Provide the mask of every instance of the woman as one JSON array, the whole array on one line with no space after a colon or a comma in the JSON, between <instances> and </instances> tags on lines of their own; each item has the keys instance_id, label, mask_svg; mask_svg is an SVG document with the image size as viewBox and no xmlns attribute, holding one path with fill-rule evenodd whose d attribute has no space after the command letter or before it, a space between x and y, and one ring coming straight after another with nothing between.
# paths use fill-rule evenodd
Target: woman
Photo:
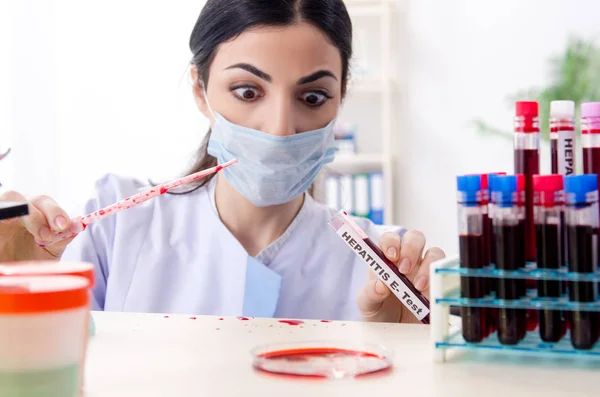
<instances>
[{"instance_id":1,"label":"woman","mask_svg":"<svg viewBox=\"0 0 600 397\"><path fill-rule=\"evenodd\" d=\"M343 0L208 0L191 34L193 94L199 109L212 123L192 173L236 157L240 162L188 191L163 196L95 224L74 238L41 249L34 241L52 241L52 234L71 228L69 217L51 198L43 196L32 199L30 216L0 225L2 261L40 259L84 260L95 264L97 278L93 306L95 310L335 319L400 322L417 321L326 224L335 213L312 199L307 190L324 164L332 160L332 127L345 94L351 51L352 26ZM431 248L424 253L425 237L417 231L383 233L366 219L356 219L363 229L376 241L401 272L408 275L418 289L428 295L428 272L431 262L445 257L441 248ZM86 204L86 214L146 188L139 181L108 175L97 183L97 195ZM9 191L2 196L3 201L24 200L21 194Z\"/></svg>"}]
</instances>

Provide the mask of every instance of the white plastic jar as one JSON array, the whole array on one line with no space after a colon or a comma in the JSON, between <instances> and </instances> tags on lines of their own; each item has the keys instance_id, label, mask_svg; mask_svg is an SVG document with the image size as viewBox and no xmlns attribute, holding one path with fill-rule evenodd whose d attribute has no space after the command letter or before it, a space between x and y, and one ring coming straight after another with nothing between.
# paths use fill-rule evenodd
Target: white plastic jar
<instances>
[{"instance_id":1,"label":"white plastic jar","mask_svg":"<svg viewBox=\"0 0 600 397\"><path fill-rule=\"evenodd\" d=\"M66 397L78 396L81 389L83 369L88 335L87 329L90 309L89 288L89 279L77 276L36 276L26 277L0 277L0 396L39 397L57 396Z\"/></svg>"}]
</instances>

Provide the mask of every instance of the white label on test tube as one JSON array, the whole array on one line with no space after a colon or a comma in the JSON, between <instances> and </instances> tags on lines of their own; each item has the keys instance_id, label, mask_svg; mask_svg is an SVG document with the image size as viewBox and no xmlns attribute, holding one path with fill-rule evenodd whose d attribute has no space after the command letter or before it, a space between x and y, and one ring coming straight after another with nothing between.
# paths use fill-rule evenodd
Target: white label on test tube
<instances>
[{"instance_id":1,"label":"white label on test tube","mask_svg":"<svg viewBox=\"0 0 600 397\"><path fill-rule=\"evenodd\" d=\"M365 261L380 280L385 283L388 287L405 306L414 314L417 319L422 320L428 315L430 311L423 303L404 283L394 272L390 270L388 265L366 244L357 231L353 229L349 223L345 222L337 229L337 233L354 252L354 253Z\"/></svg>"},{"instance_id":2,"label":"white label on test tube","mask_svg":"<svg viewBox=\"0 0 600 397\"><path fill-rule=\"evenodd\" d=\"M558 173L562 175L570 175L574 174L575 170L575 131L558 131L558 145L557 149L558 153Z\"/></svg>"}]
</instances>

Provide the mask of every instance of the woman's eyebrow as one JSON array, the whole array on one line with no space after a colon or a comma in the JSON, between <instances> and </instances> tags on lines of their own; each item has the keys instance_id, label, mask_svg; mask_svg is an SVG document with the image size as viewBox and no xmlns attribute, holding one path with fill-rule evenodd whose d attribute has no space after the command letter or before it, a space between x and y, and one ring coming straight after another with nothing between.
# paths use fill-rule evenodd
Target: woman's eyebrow
<instances>
[{"instance_id":1,"label":"woman's eyebrow","mask_svg":"<svg viewBox=\"0 0 600 397\"><path fill-rule=\"evenodd\" d=\"M337 82L337 79L333 73L327 70L320 70L310 75L300 78L297 82L298 85L307 84L315 81L320 79L324 77L330 77L336 80Z\"/></svg>"},{"instance_id":2,"label":"woman's eyebrow","mask_svg":"<svg viewBox=\"0 0 600 397\"><path fill-rule=\"evenodd\" d=\"M226 70L231 69L237 69L235 68L241 69L253 74L262 79L268 82L272 82L272 77L268 74L262 71L256 67L250 64L246 63L239 63L230 66L226 68Z\"/></svg>"}]
</instances>

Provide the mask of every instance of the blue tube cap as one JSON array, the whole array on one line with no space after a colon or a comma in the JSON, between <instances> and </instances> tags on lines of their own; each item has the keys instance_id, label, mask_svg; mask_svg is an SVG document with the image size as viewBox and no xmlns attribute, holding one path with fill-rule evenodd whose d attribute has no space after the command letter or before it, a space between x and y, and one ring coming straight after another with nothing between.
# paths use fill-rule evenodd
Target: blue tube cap
<instances>
[{"instance_id":1,"label":"blue tube cap","mask_svg":"<svg viewBox=\"0 0 600 397\"><path fill-rule=\"evenodd\" d=\"M567 203L575 204L580 203L584 203L596 201L598 200L598 195L593 193L598 191L598 178L596 174L586 174L584 175L572 175L564 177L564 185Z\"/></svg>"},{"instance_id":2,"label":"blue tube cap","mask_svg":"<svg viewBox=\"0 0 600 397\"><path fill-rule=\"evenodd\" d=\"M518 189L518 179L516 175L498 175L493 179L493 183L491 189L491 194L492 202L499 205L504 206L511 206L515 203L517 195Z\"/></svg>"},{"instance_id":3,"label":"blue tube cap","mask_svg":"<svg viewBox=\"0 0 600 397\"><path fill-rule=\"evenodd\" d=\"M457 198L458 202L472 204L476 205L481 202L481 175L463 175L461 176L457 176L457 188L458 194Z\"/></svg>"}]
</instances>

